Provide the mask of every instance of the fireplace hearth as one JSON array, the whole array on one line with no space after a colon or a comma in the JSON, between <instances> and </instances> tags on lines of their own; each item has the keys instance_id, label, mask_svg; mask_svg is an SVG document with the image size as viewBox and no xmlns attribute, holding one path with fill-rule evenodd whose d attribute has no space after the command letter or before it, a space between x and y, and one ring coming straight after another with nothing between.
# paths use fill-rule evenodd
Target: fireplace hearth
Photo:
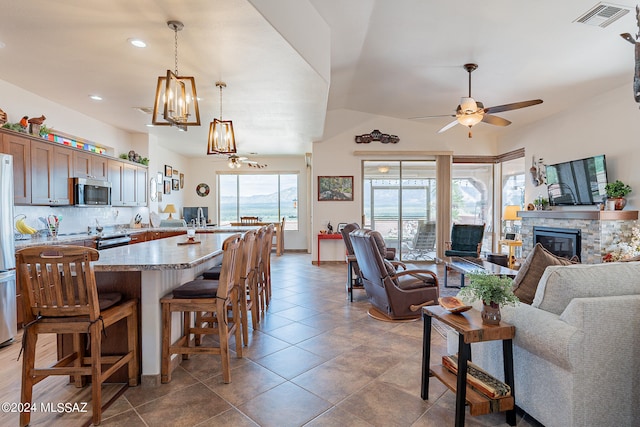
<instances>
[{"instance_id":1,"label":"fireplace hearth","mask_svg":"<svg viewBox=\"0 0 640 427\"><path fill-rule=\"evenodd\" d=\"M581 229L542 227L533 226L533 244L539 243L553 254L567 258L571 258L576 256L581 259Z\"/></svg>"}]
</instances>

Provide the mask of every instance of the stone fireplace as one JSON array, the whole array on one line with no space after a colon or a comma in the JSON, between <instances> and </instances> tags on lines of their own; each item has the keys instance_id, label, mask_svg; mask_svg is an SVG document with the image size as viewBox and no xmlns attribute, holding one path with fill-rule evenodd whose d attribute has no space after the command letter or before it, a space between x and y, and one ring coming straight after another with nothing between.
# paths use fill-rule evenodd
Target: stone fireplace
<instances>
[{"instance_id":1,"label":"stone fireplace","mask_svg":"<svg viewBox=\"0 0 640 427\"><path fill-rule=\"evenodd\" d=\"M517 213L522 220L521 232L523 244L522 249L523 257L527 256L535 244L534 235L534 228L543 228L576 230L580 236L580 248L576 247L577 254L583 263L601 263L607 247L611 245L615 236L629 233L632 227L637 226L638 211L596 211L552 210L548 211L521 211Z\"/></svg>"}]
</instances>

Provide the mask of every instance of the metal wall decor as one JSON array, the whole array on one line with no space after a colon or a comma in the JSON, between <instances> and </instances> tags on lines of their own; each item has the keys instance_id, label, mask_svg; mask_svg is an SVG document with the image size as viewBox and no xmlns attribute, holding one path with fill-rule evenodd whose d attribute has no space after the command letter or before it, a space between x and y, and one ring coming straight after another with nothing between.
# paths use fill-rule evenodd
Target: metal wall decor
<instances>
[{"instance_id":1,"label":"metal wall decor","mask_svg":"<svg viewBox=\"0 0 640 427\"><path fill-rule=\"evenodd\" d=\"M620 36L635 46L635 69L633 85L634 97L636 102L640 104L640 6L636 6L636 19L639 31L635 38L629 33L620 34Z\"/></svg>"},{"instance_id":2,"label":"metal wall decor","mask_svg":"<svg viewBox=\"0 0 640 427\"><path fill-rule=\"evenodd\" d=\"M370 134L356 135L355 140L356 143L369 143L372 141L378 141L384 144L390 143L395 144L399 142L399 137L396 135L384 134L375 128Z\"/></svg>"}]
</instances>

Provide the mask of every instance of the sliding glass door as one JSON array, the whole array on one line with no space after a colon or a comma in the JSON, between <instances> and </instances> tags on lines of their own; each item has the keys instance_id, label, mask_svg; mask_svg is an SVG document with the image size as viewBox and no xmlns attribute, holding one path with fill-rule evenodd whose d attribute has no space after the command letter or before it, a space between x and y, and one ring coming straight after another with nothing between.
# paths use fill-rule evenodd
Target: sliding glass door
<instances>
[{"instance_id":1,"label":"sliding glass door","mask_svg":"<svg viewBox=\"0 0 640 427\"><path fill-rule=\"evenodd\" d=\"M437 205L436 201L435 160L431 161L363 161L363 213L364 227L377 230L382 234L388 247L395 247L400 260L431 260L435 255L435 221Z\"/></svg>"}]
</instances>

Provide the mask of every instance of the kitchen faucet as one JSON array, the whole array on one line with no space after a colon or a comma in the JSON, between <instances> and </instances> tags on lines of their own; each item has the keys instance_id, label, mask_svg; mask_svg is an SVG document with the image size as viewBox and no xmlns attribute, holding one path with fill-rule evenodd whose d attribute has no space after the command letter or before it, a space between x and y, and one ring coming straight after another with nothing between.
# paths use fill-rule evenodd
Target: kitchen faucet
<instances>
[{"instance_id":1,"label":"kitchen faucet","mask_svg":"<svg viewBox=\"0 0 640 427\"><path fill-rule=\"evenodd\" d=\"M202 207L198 207L197 214L197 226L200 227L205 227L206 225L206 219L205 219Z\"/></svg>"}]
</instances>

